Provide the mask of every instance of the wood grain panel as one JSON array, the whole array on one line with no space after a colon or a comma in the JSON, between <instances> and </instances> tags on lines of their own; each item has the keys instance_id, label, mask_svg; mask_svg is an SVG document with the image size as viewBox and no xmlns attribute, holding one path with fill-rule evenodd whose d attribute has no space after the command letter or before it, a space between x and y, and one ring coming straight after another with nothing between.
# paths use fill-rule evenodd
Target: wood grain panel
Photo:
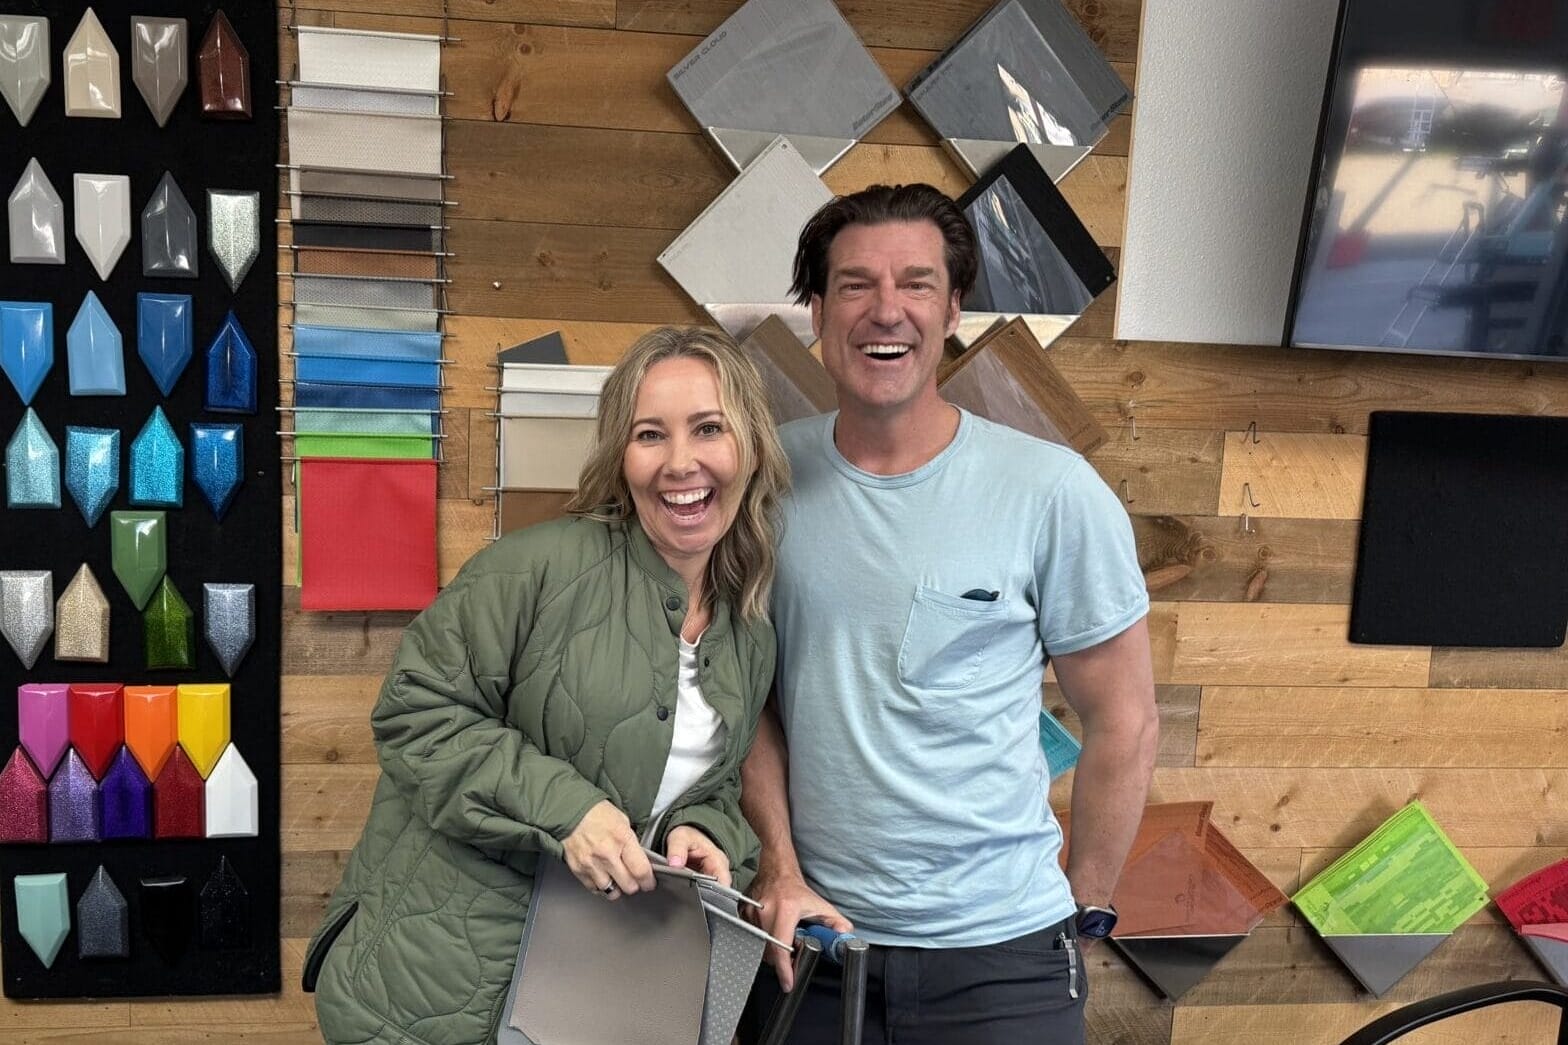
<instances>
[{"instance_id":1,"label":"wood grain panel","mask_svg":"<svg viewBox=\"0 0 1568 1045\"><path fill-rule=\"evenodd\" d=\"M1220 510L1225 514L1285 518L1359 519L1366 464L1366 439L1361 436L1269 433L1256 436L1244 431L1227 433L1219 497Z\"/></svg>"},{"instance_id":2,"label":"wood grain panel","mask_svg":"<svg viewBox=\"0 0 1568 1045\"><path fill-rule=\"evenodd\" d=\"M1222 433L1137 427L1135 440L1131 426L1109 427L1110 438L1090 454L1088 459L1108 485L1122 497L1130 515L1212 515L1216 507L1223 463Z\"/></svg>"},{"instance_id":3,"label":"wood grain panel","mask_svg":"<svg viewBox=\"0 0 1568 1045\"><path fill-rule=\"evenodd\" d=\"M1156 697L1159 715L1159 743L1157 765L1182 767L1195 765L1200 688L1191 686L1156 686ZM1044 687L1044 705L1073 735L1081 740L1083 735L1081 723L1067 701L1059 685L1052 682Z\"/></svg>"},{"instance_id":4,"label":"wood grain panel","mask_svg":"<svg viewBox=\"0 0 1568 1045\"><path fill-rule=\"evenodd\" d=\"M283 854L282 864L281 907L281 930L284 937L312 937L321 924L328 900L340 881L349 855L347 851L307 850Z\"/></svg>"},{"instance_id":5,"label":"wood grain panel","mask_svg":"<svg viewBox=\"0 0 1568 1045\"><path fill-rule=\"evenodd\" d=\"M1293 1045L1337 1045L1353 1031L1409 1002L1389 1000L1366 1000L1336 1004L1265 1004L1224 1007L1181 1007L1175 1012L1170 1045L1255 1045L1259 1042L1289 1042ZM1556 1010L1541 1005L1517 1005L1471 1013L1421 1030L1400 1039L1412 1045L1524 1045L1550 1040L1556 1029Z\"/></svg>"},{"instance_id":6,"label":"wood grain panel","mask_svg":"<svg viewBox=\"0 0 1568 1045\"><path fill-rule=\"evenodd\" d=\"M284 790L281 813L282 848L285 855L296 852L332 852L352 849L364 826L380 771L377 765L352 764L330 765L290 766L288 786Z\"/></svg>"},{"instance_id":7,"label":"wood grain panel","mask_svg":"<svg viewBox=\"0 0 1568 1045\"><path fill-rule=\"evenodd\" d=\"M1517 649L1441 648L1433 650L1429 684L1435 687L1501 687L1543 689L1568 689L1568 645L1554 649Z\"/></svg>"},{"instance_id":8,"label":"wood grain panel","mask_svg":"<svg viewBox=\"0 0 1568 1045\"><path fill-rule=\"evenodd\" d=\"M369 727L370 713L379 694L384 675L391 665L390 659L381 671L360 675L285 675L281 683L282 761L285 765L296 763L375 763L376 755Z\"/></svg>"},{"instance_id":9,"label":"wood grain panel","mask_svg":"<svg viewBox=\"0 0 1568 1045\"><path fill-rule=\"evenodd\" d=\"M1245 528L1241 517L1153 516L1134 515L1132 520L1138 543L1140 564L1152 591L1165 600L1300 603L1349 603L1351 596L1358 526L1354 521L1248 518Z\"/></svg>"},{"instance_id":10,"label":"wood grain panel","mask_svg":"<svg viewBox=\"0 0 1568 1045\"><path fill-rule=\"evenodd\" d=\"M299 587L286 583L283 589L283 627L286 638L282 654L282 672L285 679L291 676L371 676L384 674L389 667L402 633L416 614L402 611L364 612L304 612L299 607Z\"/></svg>"},{"instance_id":11,"label":"wood grain panel","mask_svg":"<svg viewBox=\"0 0 1568 1045\"><path fill-rule=\"evenodd\" d=\"M1357 686L1424 686L1429 672L1429 648L1356 646L1347 641L1349 606L1286 604L1185 603L1180 607L1171 681L1186 684Z\"/></svg>"},{"instance_id":12,"label":"wood grain panel","mask_svg":"<svg viewBox=\"0 0 1568 1045\"><path fill-rule=\"evenodd\" d=\"M1568 693L1553 691L1209 686L1203 690L1197 752L1199 765L1257 766L1568 767Z\"/></svg>"}]
</instances>

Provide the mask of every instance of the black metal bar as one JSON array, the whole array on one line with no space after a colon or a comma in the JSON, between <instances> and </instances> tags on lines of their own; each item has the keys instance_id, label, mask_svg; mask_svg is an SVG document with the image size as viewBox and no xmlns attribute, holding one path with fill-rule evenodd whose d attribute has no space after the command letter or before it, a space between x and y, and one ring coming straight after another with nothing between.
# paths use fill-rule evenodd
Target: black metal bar
<instances>
[{"instance_id":1,"label":"black metal bar","mask_svg":"<svg viewBox=\"0 0 1568 1045\"><path fill-rule=\"evenodd\" d=\"M841 987L840 1045L861 1045L863 1031L869 947L865 940L853 939L843 943L841 956L843 973Z\"/></svg>"},{"instance_id":2,"label":"black metal bar","mask_svg":"<svg viewBox=\"0 0 1568 1045\"><path fill-rule=\"evenodd\" d=\"M781 994L769 1016L761 1041L761 1045L781 1045L787 1038L799 1009L804 1000L811 978L822 955L821 944L811 937L802 937L797 940L797 946L794 963L794 986L790 992Z\"/></svg>"}]
</instances>

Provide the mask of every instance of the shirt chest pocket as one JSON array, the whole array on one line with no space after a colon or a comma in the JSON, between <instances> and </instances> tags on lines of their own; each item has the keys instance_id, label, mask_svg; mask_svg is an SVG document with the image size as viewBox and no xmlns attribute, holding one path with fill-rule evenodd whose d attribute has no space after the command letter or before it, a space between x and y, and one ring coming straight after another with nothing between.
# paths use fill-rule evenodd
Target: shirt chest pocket
<instances>
[{"instance_id":1,"label":"shirt chest pocket","mask_svg":"<svg viewBox=\"0 0 1568 1045\"><path fill-rule=\"evenodd\" d=\"M900 681L913 688L932 690L951 690L968 686L978 675L986 652L1006 621L1007 600L984 601L960 598L922 585L916 589L899 655L898 666Z\"/></svg>"}]
</instances>

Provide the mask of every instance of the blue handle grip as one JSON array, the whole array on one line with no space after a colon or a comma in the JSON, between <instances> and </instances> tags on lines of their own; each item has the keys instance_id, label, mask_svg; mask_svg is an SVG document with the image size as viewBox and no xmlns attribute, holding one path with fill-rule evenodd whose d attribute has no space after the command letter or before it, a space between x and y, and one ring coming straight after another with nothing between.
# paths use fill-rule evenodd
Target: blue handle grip
<instances>
[{"instance_id":1,"label":"blue handle grip","mask_svg":"<svg viewBox=\"0 0 1568 1045\"><path fill-rule=\"evenodd\" d=\"M825 925L817 924L807 924L797 928L797 936L810 936L820 943L823 955L836 964L841 964L844 945L859 938L853 933L840 933Z\"/></svg>"}]
</instances>

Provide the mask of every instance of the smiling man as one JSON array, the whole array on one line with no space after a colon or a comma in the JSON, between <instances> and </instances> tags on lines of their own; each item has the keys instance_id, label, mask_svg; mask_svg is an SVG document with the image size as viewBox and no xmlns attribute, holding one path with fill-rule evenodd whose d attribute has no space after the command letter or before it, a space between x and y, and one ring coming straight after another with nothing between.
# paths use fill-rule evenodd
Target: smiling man
<instances>
[{"instance_id":1,"label":"smiling man","mask_svg":"<svg viewBox=\"0 0 1568 1045\"><path fill-rule=\"evenodd\" d=\"M776 694L744 769L743 807L764 846L754 889L770 933L787 939L802 918L851 929L871 943L865 1040L915 1045L1082 1042L1087 985L1079 940L1110 931L1112 890L1140 818L1153 765L1157 727L1145 616L1149 607L1129 523L1120 502L1078 454L966 413L939 398L935 374L977 269L973 233L952 200L928 185L876 186L825 205L803 230L795 265L795 292L810 305L825 364L838 389L839 411L787 425L780 435L794 469L794 491L786 506L772 608L779 641ZM1049 776L1036 731L1047 658L1085 731L1073 794L1074 842L1065 876L1058 865L1061 832L1046 800ZM824 962L813 979L790 1042L837 1042L838 983ZM777 989L764 973L753 1013L765 1014ZM789 967L778 960L778 982L790 989Z\"/></svg>"}]
</instances>

